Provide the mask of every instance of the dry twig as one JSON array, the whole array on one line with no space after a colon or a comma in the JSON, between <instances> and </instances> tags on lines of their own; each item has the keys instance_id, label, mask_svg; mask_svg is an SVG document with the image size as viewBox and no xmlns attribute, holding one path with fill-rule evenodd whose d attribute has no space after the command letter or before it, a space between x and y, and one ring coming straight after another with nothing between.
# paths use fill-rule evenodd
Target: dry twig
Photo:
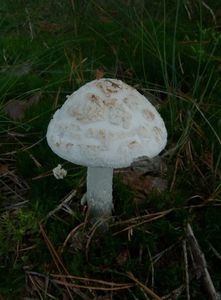
<instances>
[{"instance_id":1,"label":"dry twig","mask_svg":"<svg viewBox=\"0 0 221 300\"><path fill-rule=\"evenodd\" d=\"M186 290L186 294L187 300L190 300L190 296L189 281L189 271L188 260L187 249L186 244L186 240L183 240L183 250L184 258L185 274Z\"/></svg>"},{"instance_id":2,"label":"dry twig","mask_svg":"<svg viewBox=\"0 0 221 300\"><path fill-rule=\"evenodd\" d=\"M196 238L193 232L191 225L188 222L187 227L187 237L191 250L192 250L194 262L196 263L199 274L202 278L207 292L210 300L217 300L218 298L218 294L217 294L207 267L207 263L204 254L200 248L200 247Z\"/></svg>"},{"instance_id":3,"label":"dry twig","mask_svg":"<svg viewBox=\"0 0 221 300\"><path fill-rule=\"evenodd\" d=\"M62 209L62 207L69 203L76 194L76 190L74 190L70 192L68 196L65 197L62 201L54 210L50 211L46 217L42 220L41 219L41 223L44 222L45 222L53 215L57 212Z\"/></svg>"},{"instance_id":4,"label":"dry twig","mask_svg":"<svg viewBox=\"0 0 221 300\"><path fill-rule=\"evenodd\" d=\"M184 284L183 286L182 284L181 286L177 288L168 294L162 297L163 300L171 300L178 299L183 292L185 288Z\"/></svg>"},{"instance_id":5,"label":"dry twig","mask_svg":"<svg viewBox=\"0 0 221 300\"><path fill-rule=\"evenodd\" d=\"M130 224L131 224L119 231L113 233L112 235L114 236L126 231L130 230L134 228L153 221L163 217L173 211L174 210L173 208L167 210L151 214L146 214L146 215L133 218L129 219L130 220L120 221L115 223L110 226L113 227L117 225ZM133 224L134 223L136 224Z\"/></svg>"},{"instance_id":6,"label":"dry twig","mask_svg":"<svg viewBox=\"0 0 221 300\"><path fill-rule=\"evenodd\" d=\"M162 300L162 298L158 296L158 295L145 285L142 283L136 278L135 277L131 272L128 272L127 274L129 278L133 280L136 284L144 290L148 295L149 296L153 299L158 300Z\"/></svg>"},{"instance_id":7,"label":"dry twig","mask_svg":"<svg viewBox=\"0 0 221 300\"><path fill-rule=\"evenodd\" d=\"M69 275L70 276L62 275L58 275L54 274L53 277L55 277L52 281L58 284L63 285L67 287L67 286L71 288L79 288L93 290L110 291L114 291L118 290L127 289L133 286L133 284L131 283L117 283L100 280L93 279L91 278L87 278ZM61 279L65 278L66 279L70 279L79 280L91 285L87 285L80 284L73 282L68 282L57 279L56 278L60 278ZM93 284L97 283L96 284L98 285L92 285Z\"/></svg>"}]
</instances>

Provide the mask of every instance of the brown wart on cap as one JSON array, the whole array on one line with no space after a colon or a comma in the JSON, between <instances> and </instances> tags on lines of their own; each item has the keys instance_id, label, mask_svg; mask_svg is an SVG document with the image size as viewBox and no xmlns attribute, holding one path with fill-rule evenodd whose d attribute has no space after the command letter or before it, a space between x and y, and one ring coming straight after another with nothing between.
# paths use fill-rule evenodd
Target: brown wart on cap
<instances>
[{"instance_id":1,"label":"brown wart on cap","mask_svg":"<svg viewBox=\"0 0 221 300\"><path fill-rule=\"evenodd\" d=\"M86 84L69 96L63 105L54 115L48 126L47 135L47 140L49 145L54 152L61 157L73 163L88 167L87 176L87 191L84 198L87 202L92 222L111 216L112 210L112 188L113 168L120 168L129 166L140 157L145 157L152 158L160 153L165 147L167 140L167 132L163 120L157 111L149 101L135 89L119 80L106 78L103 78Z\"/></svg>"}]
</instances>

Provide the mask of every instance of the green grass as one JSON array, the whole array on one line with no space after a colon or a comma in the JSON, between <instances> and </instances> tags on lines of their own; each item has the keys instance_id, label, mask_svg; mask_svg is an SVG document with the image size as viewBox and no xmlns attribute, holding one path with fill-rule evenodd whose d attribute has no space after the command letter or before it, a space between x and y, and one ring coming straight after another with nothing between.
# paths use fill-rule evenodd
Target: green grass
<instances>
[{"instance_id":1,"label":"green grass","mask_svg":"<svg viewBox=\"0 0 221 300\"><path fill-rule=\"evenodd\" d=\"M189 266L185 271L184 248L183 243L186 239L186 224L190 223L206 259L216 291L221 291L220 257L221 249L220 229L221 173L221 108L220 51L221 45L219 3L215 0L212 6L206 6L204 1L153 1L149 6L141 1L93 1L34 1L27 3L8 0L0 4L1 23L0 48L0 200L0 299L106 299L149 299L148 287L162 297L179 288L181 292L177 299L187 299L185 273L190 275L189 287L191 299L208 299L201 279L197 279L190 246L186 243ZM119 78L136 88L145 95L152 94L168 128L168 144L161 156L166 168L162 175L159 171L148 174L155 178L167 179L167 187L161 193L154 191L142 195L142 202L137 201L138 192L133 186L127 187L117 174L114 179L114 197L116 218L105 237L99 238L93 230L84 226L85 214L84 208L80 206L80 200L85 190L85 168L74 165L64 161L52 153L45 140L47 126L53 113L64 101L66 96L88 81L95 79L97 68L103 68L106 76ZM30 102L33 96L41 95L37 102L25 108L23 117L14 119L6 113L9 101L23 106ZM68 171L68 176L60 182L53 177L52 170L60 162ZM69 202L66 197L75 189L75 195ZM154 213L159 217L147 221ZM67 201L66 205L58 207L62 201ZM78 278L67 278L71 275Z\"/></svg>"}]
</instances>

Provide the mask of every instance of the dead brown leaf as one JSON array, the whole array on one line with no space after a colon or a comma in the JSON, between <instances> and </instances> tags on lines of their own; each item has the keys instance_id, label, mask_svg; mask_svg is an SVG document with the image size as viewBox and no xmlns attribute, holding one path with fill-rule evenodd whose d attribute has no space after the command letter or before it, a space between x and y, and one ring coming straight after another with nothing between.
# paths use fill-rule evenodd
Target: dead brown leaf
<instances>
[{"instance_id":1,"label":"dead brown leaf","mask_svg":"<svg viewBox=\"0 0 221 300\"><path fill-rule=\"evenodd\" d=\"M31 105L35 105L39 103L42 96L42 94L43 93L39 92L35 94L30 97L27 102L28 107L33 106Z\"/></svg>"},{"instance_id":2,"label":"dead brown leaf","mask_svg":"<svg viewBox=\"0 0 221 300\"><path fill-rule=\"evenodd\" d=\"M11 119L16 120L22 120L20 119L24 118L24 113L27 106L27 104L18 100L11 100L6 104L5 109L6 113L8 114Z\"/></svg>"},{"instance_id":3,"label":"dead brown leaf","mask_svg":"<svg viewBox=\"0 0 221 300\"><path fill-rule=\"evenodd\" d=\"M116 259L117 263L121 266L123 265L128 261L129 257L129 253L128 249L123 249L117 257Z\"/></svg>"},{"instance_id":4,"label":"dead brown leaf","mask_svg":"<svg viewBox=\"0 0 221 300\"><path fill-rule=\"evenodd\" d=\"M167 186L167 180L164 179L160 177L148 176L150 175L144 175L137 171L131 170L133 169L128 169L127 171L120 173L120 177L124 184L128 186L133 190L134 190L136 194L135 197L137 200L144 200L148 194L149 194L153 191L162 192L166 190Z\"/></svg>"},{"instance_id":5,"label":"dead brown leaf","mask_svg":"<svg viewBox=\"0 0 221 300\"><path fill-rule=\"evenodd\" d=\"M201 161L210 169L214 168L213 167L213 157L211 152L209 152L207 151L203 153L200 158L201 158Z\"/></svg>"},{"instance_id":6,"label":"dead brown leaf","mask_svg":"<svg viewBox=\"0 0 221 300\"><path fill-rule=\"evenodd\" d=\"M99 18L100 22L104 24L111 23L111 18L109 18L109 17L104 15L100 15Z\"/></svg>"},{"instance_id":7,"label":"dead brown leaf","mask_svg":"<svg viewBox=\"0 0 221 300\"><path fill-rule=\"evenodd\" d=\"M4 176L5 175L9 172L9 168L7 164L0 164L0 176Z\"/></svg>"},{"instance_id":8,"label":"dead brown leaf","mask_svg":"<svg viewBox=\"0 0 221 300\"><path fill-rule=\"evenodd\" d=\"M60 24L47 22L48 21L40 21L38 24L42 31L49 32L54 32L59 31L64 27Z\"/></svg>"},{"instance_id":9,"label":"dead brown leaf","mask_svg":"<svg viewBox=\"0 0 221 300\"><path fill-rule=\"evenodd\" d=\"M155 158L149 159L145 157L138 159L140 160L134 161L131 165L131 169L140 174L150 173L150 172L154 174L161 174L166 173L167 169L167 167L166 165L160 156L156 156Z\"/></svg>"},{"instance_id":10,"label":"dead brown leaf","mask_svg":"<svg viewBox=\"0 0 221 300\"><path fill-rule=\"evenodd\" d=\"M17 120L21 120L24 118L26 109L34 105L38 104L41 98L42 94L43 93L39 92L31 96L28 100L24 101L20 101L15 99L9 100L6 104L5 108L5 112L9 115L10 118L16 121Z\"/></svg>"},{"instance_id":11,"label":"dead brown leaf","mask_svg":"<svg viewBox=\"0 0 221 300\"><path fill-rule=\"evenodd\" d=\"M98 67L100 68L96 69L96 79L98 80L104 77L105 73L105 71L103 67Z\"/></svg>"}]
</instances>

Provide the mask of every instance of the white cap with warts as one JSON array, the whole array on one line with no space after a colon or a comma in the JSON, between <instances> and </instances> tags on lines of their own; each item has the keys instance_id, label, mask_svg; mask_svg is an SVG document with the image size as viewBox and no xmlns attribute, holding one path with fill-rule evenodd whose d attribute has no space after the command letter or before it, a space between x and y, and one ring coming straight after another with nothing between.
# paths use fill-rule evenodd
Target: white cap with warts
<instances>
[{"instance_id":1,"label":"white cap with warts","mask_svg":"<svg viewBox=\"0 0 221 300\"><path fill-rule=\"evenodd\" d=\"M106 78L92 81L86 84L69 96L61 108L57 110L49 124L47 132L47 141L52 150L60 157L73 163L90 167L106 167L115 168L126 167L141 157L153 158L163 150L167 141L167 132L163 121L160 115L149 101L135 89L119 80Z\"/></svg>"}]
</instances>

